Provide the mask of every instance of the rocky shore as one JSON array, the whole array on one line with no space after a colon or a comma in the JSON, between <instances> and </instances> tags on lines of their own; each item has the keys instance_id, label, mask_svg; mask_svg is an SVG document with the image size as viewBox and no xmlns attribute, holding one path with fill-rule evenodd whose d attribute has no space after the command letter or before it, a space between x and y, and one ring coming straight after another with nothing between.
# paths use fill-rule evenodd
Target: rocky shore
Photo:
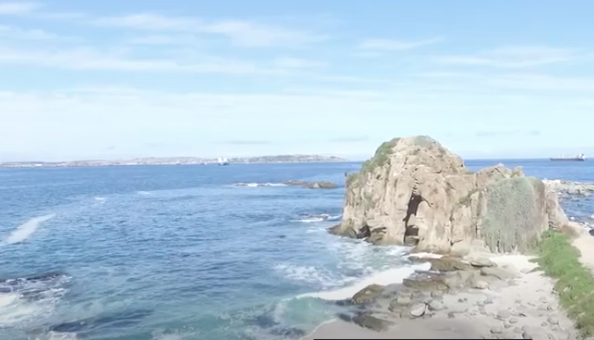
<instances>
[{"instance_id":1,"label":"rocky shore","mask_svg":"<svg viewBox=\"0 0 594 340\"><path fill-rule=\"evenodd\" d=\"M542 275L529 257L520 254L462 259L449 257L433 258L416 257L413 261L429 261L432 268L426 272L418 272L400 284L385 286L373 285L366 288L344 303L351 305L352 313L339 315L336 321L322 325L303 340L353 338L366 339L444 338L449 339L530 339L556 340L578 339L578 334L573 325L559 305L552 280Z\"/></svg>"},{"instance_id":2,"label":"rocky shore","mask_svg":"<svg viewBox=\"0 0 594 340\"><path fill-rule=\"evenodd\" d=\"M544 275L536 263L535 251L547 233L568 233L579 236L577 246L594 245L582 227L569 220L559 203L559 196L588 194L594 191L594 186L562 181L545 181L524 175L521 168L508 169L500 165L473 172L464 167L462 159L428 136L396 138L380 146L372 159L365 163L359 173L348 175L343 222L330 229L331 233L346 237L359 238L378 245L408 245L413 253L409 258L411 263L426 263L427 271L418 271L401 283L384 286L373 284L360 291L349 300L340 302L346 309L335 320L320 326L302 340L351 338L368 339L440 338L530 339L547 340L581 339L581 335L559 303L559 295L553 279ZM584 261L594 264L594 253L591 249L592 259ZM565 294L571 287L566 285L560 294Z\"/></svg>"}]
</instances>

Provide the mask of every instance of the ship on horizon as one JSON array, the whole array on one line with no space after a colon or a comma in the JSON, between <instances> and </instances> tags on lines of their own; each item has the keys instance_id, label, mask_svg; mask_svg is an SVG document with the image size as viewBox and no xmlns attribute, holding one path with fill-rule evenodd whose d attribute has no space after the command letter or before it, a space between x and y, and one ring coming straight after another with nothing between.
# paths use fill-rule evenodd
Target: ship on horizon
<instances>
[{"instance_id":1,"label":"ship on horizon","mask_svg":"<svg viewBox=\"0 0 594 340\"><path fill-rule=\"evenodd\" d=\"M586 159L585 154L581 153L573 157L565 157L563 156L555 158L550 158L551 161L585 161Z\"/></svg>"},{"instance_id":2,"label":"ship on horizon","mask_svg":"<svg viewBox=\"0 0 594 340\"><path fill-rule=\"evenodd\" d=\"M219 166L224 166L229 165L229 163L228 159L223 157L219 157L217 160Z\"/></svg>"}]
</instances>

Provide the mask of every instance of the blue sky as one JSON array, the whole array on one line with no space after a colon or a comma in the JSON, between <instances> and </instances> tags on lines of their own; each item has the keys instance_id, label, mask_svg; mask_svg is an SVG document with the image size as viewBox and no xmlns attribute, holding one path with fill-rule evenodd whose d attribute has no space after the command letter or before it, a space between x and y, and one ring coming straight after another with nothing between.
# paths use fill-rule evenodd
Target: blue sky
<instances>
[{"instance_id":1,"label":"blue sky","mask_svg":"<svg viewBox=\"0 0 594 340\"><path fill-rule=\"evenodd\" d=\"M424 134L432 136L466 158L537 157L584 152L594 154L594 45L592 41L594 1L571 1L571 5L558 1L333 1L138 1L90 1L0 2L0 161L37 159L57 160L143 156L232 156L289 153L316 153L358 158L369 156L382 141L398 136Z\"/></svg>"}]
</instances>

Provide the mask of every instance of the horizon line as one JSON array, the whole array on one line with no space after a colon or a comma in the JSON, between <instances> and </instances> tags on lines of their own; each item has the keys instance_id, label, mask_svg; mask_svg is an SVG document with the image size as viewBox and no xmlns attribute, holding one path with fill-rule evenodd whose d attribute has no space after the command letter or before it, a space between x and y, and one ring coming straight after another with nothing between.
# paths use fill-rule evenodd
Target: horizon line
<instances>
[{"instance_id":1,"label":"horizon line","mask_svg":"<svg viewBox=\"0 0 594 340\"><path fill-rule=\"evenodd\" d=\"M128 157L107 159L85 159L63 160L54 161L32 160L6 161L1 161L0 164L36 163L43 163L48 164L55 163L92 162L115 162L153 159L153 160L178 158L183 159L217 160L217 157L189 156L137 156L135 157ZM254 158L292 156L294 157L299 156L319 157L332 159L332 158L341 160L335 162L364 162L372 158L373 156L365 158L354 157L352 158L345 158L340 156L317 154L296 153L292 154L273 154L249 156L237 156L226 158L229 160L241 158L249 159ZM470 157L468 158L460 156L463 161L508 161L531 160L546 160L551 158L549 157L506 157L496 158L491 157L487 158L479 157Z\"/></svg>"}]
</instances>

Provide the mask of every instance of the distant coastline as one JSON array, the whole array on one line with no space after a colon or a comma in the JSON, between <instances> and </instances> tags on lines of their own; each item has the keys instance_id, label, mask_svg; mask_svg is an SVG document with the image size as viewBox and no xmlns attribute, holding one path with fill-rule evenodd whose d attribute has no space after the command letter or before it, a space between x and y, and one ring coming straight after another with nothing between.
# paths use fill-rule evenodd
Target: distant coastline
<instances>
[{"instance_id":1,"label":"distant coastline","mask_svg":"<svg viewBox=\"0 0 594 340\"><path fill-rule=\"evenodd\" d=\"M70 161L52 162L36 161L6 162L0 163L0 168L49 168L78 167L124 166L145 165L215 165L218 163L216 158L189 157L146 157L142 158L138 158L114 160L88 160ZM242 157L228 158L229 164L260 164L283 163L312 163L335 162L348 162L348 160L333 156L309 155L274 155L270 156Z\"/></svg>"}]
</instances>

